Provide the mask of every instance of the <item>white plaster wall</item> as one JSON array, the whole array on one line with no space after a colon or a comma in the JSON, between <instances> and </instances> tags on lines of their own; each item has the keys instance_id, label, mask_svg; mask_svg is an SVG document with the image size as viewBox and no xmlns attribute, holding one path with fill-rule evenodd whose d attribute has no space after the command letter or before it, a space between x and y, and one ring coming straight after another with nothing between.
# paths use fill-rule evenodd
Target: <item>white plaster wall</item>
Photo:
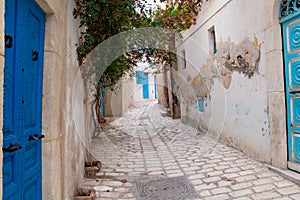
<instances>
[{"instance_id":1,"label":"white plaster wall","mask_svg":"<svg viewBox=\"0 0 300 200\"><path fill-rule=\"evenodd\" d=\"M64 178L64 150L63 152L65 130L63 118L65 107L64 103L66 94L65 94L66 58L67 44L61 41L66 41L66 30L67 10L68 6L67 1L54 1L38 0L37 3L39 4L46 14L45 40L44 55L43 99L42 116L42 131L45 136L45 138L42 143L42 187L43 199L59 199L63 198Z\"/></svg>"},{"instance_id":2,"label":"white plaster wall","mask_svg":"<svg viewBox=\"0 0 300 200\"><path fill-rule=\"evenodd\" d=\"M111 99L110 99L112 115L114 117L121 117L123 114L122 102L123 100L123 94L122 90L124 89L122 84L122 80L120 80L116 85L116 86L112 92L108 90L107 92L111 92Z\"/></svg>"},{"instance_id":3,"label":"white plaster wall","mask_svg":"<svg viewBox=\"0 0 300 200\"><path fill-rule=\"evenodd\" d=\"M133 78L129 76L127 76L122 79L122 113L124 114L132 104L133 103L132 92L134 87L133 82Z\"/></svg>"},{"instance_id":4,"label":"white plaster wall","mask_svg":"<svg viewBox=\"0 0 300 200\"><path fill-rule=\"evenodd\" d=\"M64 154L64 199L72 199L77 190L80 182L84 177L84 162L88 159L87 154L90 149L91 137L92 131L90 126L91 122L91 109L88 94L87 86L82 77L77 60L76 45L79 41L80 32L78 28L79 26L79 20L74 20L72 12L76 5L74 0L68 0L67 32L67 55L66 59L67 63L66 68L67 68L66 75L66 95L64 117L65 125L64 150L63 148Z\"/></svg>"},{"instance_id":5,"label":"white plaster wall","mask_svg":"<svg viewBox=\"0 0 300 200\"><path fill-rule=\"evenodd\" d=\"M273 11L273 7L274 1L248 0L212 0L204 3L204 6L198 17L197 24L187 31L183 33L183 41L177 44L179 55L183 48L186 51L187 69L183 69L179 66L180 73L186 80L189 74L192 77L198 73L209 56L208 30L213 26L215 27L217 43L224 42L229 40L237 44L247 38L254 42L256 37L261 47L261 56L257 72L250 79L236 72L232 72L232 80L229 88L225 89L215 78L212 90L205 100L206 105L204 113L197 113L196 118L191 117L197 110L196 99L187 114L185 105L182 105L182 110L184 121L195 126L200 126L205 128L220 135L222 140L264 161L271 162L271 141L269 125L268 95L267 74L267 66L272 63L267 59L266 53L272 51L274 47L270 45L267 29L274 20ZM282 84L283 79L281 78L278 84ZM196 97L191 94L192 99ZM185 112L188 117L184 116Z\"/></svg>"},{"instance_id":6,"label":"white plaster wall","mask_svg":"<svg viewBox=\"0 0 300 200\"><path fill-rule=\"evenodd\" d=\"M105 100L109 102L106 102L105 112L105 116L119 117L123 116L123 115L132 104L133 100L132 91L134 90L133 87L133 78L128 75L125 75L116 85L113 91L110 91L110 89L107 90Z\"/></svg>"},{"instance_id":7,"label":"white plaster wall","mask_svg":"<svg viewBox=\"0 0 300 200\"><path fill-rule=\"evenodd\" d=\"M157 73L157 91L158 103L164 107L167 107L167 101L166 103L165 93L164 95L165 91L164 88L165 86L164 75L163 73L159 73L158 75Z\"/></svg>"}]
</instances>

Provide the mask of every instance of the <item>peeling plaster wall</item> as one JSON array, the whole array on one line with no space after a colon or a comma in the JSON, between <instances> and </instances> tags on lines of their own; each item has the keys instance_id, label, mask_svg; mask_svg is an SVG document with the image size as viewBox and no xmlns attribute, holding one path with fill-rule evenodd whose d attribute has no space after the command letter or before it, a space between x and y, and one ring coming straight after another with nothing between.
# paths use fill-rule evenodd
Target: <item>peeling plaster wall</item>
<instances>
[{"instance_id":1,"label":"peeling plaster wall","mask_svg":"<svg viewBox=\"0 0 300 200\"><path fill-rule=\"evenodd\" d=\"M229 144L236 147L261 160L271 163L273 158L271 155L273 135L272 134L273 128L270 124L269 96L270 78L267 79L269 68L275 63L268 58L268 53L280 48L273 45L274 41L270 40L270 33L269 29L275 22L272 8L275 1L247 0L242 1L236 0L213 0L204 3L203 8L198 17L198 24L182 34L183 38L177 41L178 55L182 57L181 52L185 49L186 55L187 68L183 69L182 64L179 68L181 95L181 105L182 121L186 123L213 134ZM213 26L215 29L218 52L214 55L210 53L209 31ZM204 113L197 111L197 98L203 99L205 104ZM283 74L277 79L278 84L283 84ZM282 72L282 62L275 70ZM280 28L274 34L280 35ZM286 130L281 130L282 135ZM281 43L276 40L276 44Z\"/></svg>"}]
</instances>

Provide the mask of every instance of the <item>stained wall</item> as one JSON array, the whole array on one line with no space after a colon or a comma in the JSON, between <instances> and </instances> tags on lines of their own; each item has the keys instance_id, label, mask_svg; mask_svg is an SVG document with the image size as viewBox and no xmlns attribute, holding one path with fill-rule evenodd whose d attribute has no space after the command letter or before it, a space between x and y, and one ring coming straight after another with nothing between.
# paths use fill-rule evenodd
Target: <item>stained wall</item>
<instances>
[{"instance_id":1,"label":"stained wall","mask_svg":"<svg viewBox=\"0 0 300 200\"><path fill-rule=\"evenodd\" d=\"M182 121L198 128L203 132L213 135L216 139L221 140L259 159L283 168L286 167L286 142L284 88L284 81L280 25L277 19L277 14L279 10L279 0L268 1L252 0L241 1L237 0L211 0L205 2L197 20L197 24L183 34L183 38L177 41L177 53L179 57L179 70L181 94L181 107ZM199 99L204 101L204 112L199 112L197 104ZM184 50L186 57L186 69L180 60L184 55ZM214 37L217 51L214 53ZM215 37L211 36L214 30Z\"/></svg>"}]
</instances>

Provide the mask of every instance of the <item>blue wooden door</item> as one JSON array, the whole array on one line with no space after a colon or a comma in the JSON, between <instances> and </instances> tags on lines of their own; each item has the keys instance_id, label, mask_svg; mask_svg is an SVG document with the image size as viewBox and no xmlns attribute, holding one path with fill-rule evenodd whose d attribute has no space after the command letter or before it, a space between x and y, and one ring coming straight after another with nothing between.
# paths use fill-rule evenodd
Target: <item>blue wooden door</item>
<instances>
[{"instance_id":1,"label":"blue wooden door","mask_svg":"<svg viewBox=\"0 0 300 200\"><path fill-rule=\"evenodd\" d=\"M43 59L45 15L38 5L32 0L5 0L5 61L4 84L4 96L3 141L3 153L4 157L3 162L3 199L41 199L41 140L43 136L41 133L41 118Z\"/></svg>"},{"instance_id":2,"label":"blue wooden door","mask_svg":"<svg viewBox=\"0 0 300 200\"><path fill-rule=\"evenodd\" d=\"M148 76L146 76L147 83L143 84L143 98L145 99L149 99L149 89L148 80Z\"/></svg>"},{"instance_id":3,"label":"blue wooden door","mask_svg":"<svg viewBox=\"0 0 300 200\"><path fill-rule=\"evenodd\" d=\"M149 86L148 82L149 82L148 78L148 74L146 73L142 73L143 77L142 79L143 87L142 86L143 90L143 98L145 99L149 99Z\"/></svg>"},{"instance_id":4,"label":"blue wooden door","mask_svg":"<svg viewBox=\"0 0 300 200\"><path fill-rule=\"evenodd\" d=\"M148 74L142 71L136 71L136 83L138 84L142 84L142 90L143 98L145 99L149 99L149 91L148 78Z\"/></svg>"},{"instance_id":5,"label":"blue wooden door","mask_svg":"<svg viewBox=\"0 0 300 200\"><path fill-rule=\"evenodd\" d=\"M286 87L287 116L288 140L288 155L289 163L295 164L300 163L300 14L286 21L282 25L283 33L284 53L285 65Z\"/></svg>"}]
</instances>

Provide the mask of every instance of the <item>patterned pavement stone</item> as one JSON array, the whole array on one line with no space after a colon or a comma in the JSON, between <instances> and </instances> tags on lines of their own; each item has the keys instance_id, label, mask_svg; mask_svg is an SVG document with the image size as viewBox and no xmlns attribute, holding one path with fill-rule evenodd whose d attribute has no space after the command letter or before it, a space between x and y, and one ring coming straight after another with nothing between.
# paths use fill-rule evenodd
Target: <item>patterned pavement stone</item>
<instances>
[{"instance_id":1,"label":"patterned pavement stone","mask_svg":"<svg viewBox=\"0 0 300 200\"><path fill-rule=\"evenodd\" d=\"M158 187L147 187L147 191L151 191L155 197L155 190L162 195L164 182L158 180L174 180L167 184L170 188L165 187L165 196L157 194L161 199L170 199L174 200L181 199L237 199L241 200L276 199L300 199L300 188L292 182L271 171L263 164L244 154L240 151L222 144L205 134L199 132L193 128L183 124L177 119L172 119L162 114L166 112L155 102L147 102L134 105L122 118L111 118L103 128L93 139L91 153L94 159L102 162L102 168L95 178L88 178L80 185L94 187L98 200L109 200L151 199L136 195L141 191L138 184L145 183L150 180L157 180ZM197 193L197 197L192 195L184 197L179 195L185 187L174 183L182 176L191 189ZM158 197L152 199L159 199Z\"/></svg>"}]
</instances>

